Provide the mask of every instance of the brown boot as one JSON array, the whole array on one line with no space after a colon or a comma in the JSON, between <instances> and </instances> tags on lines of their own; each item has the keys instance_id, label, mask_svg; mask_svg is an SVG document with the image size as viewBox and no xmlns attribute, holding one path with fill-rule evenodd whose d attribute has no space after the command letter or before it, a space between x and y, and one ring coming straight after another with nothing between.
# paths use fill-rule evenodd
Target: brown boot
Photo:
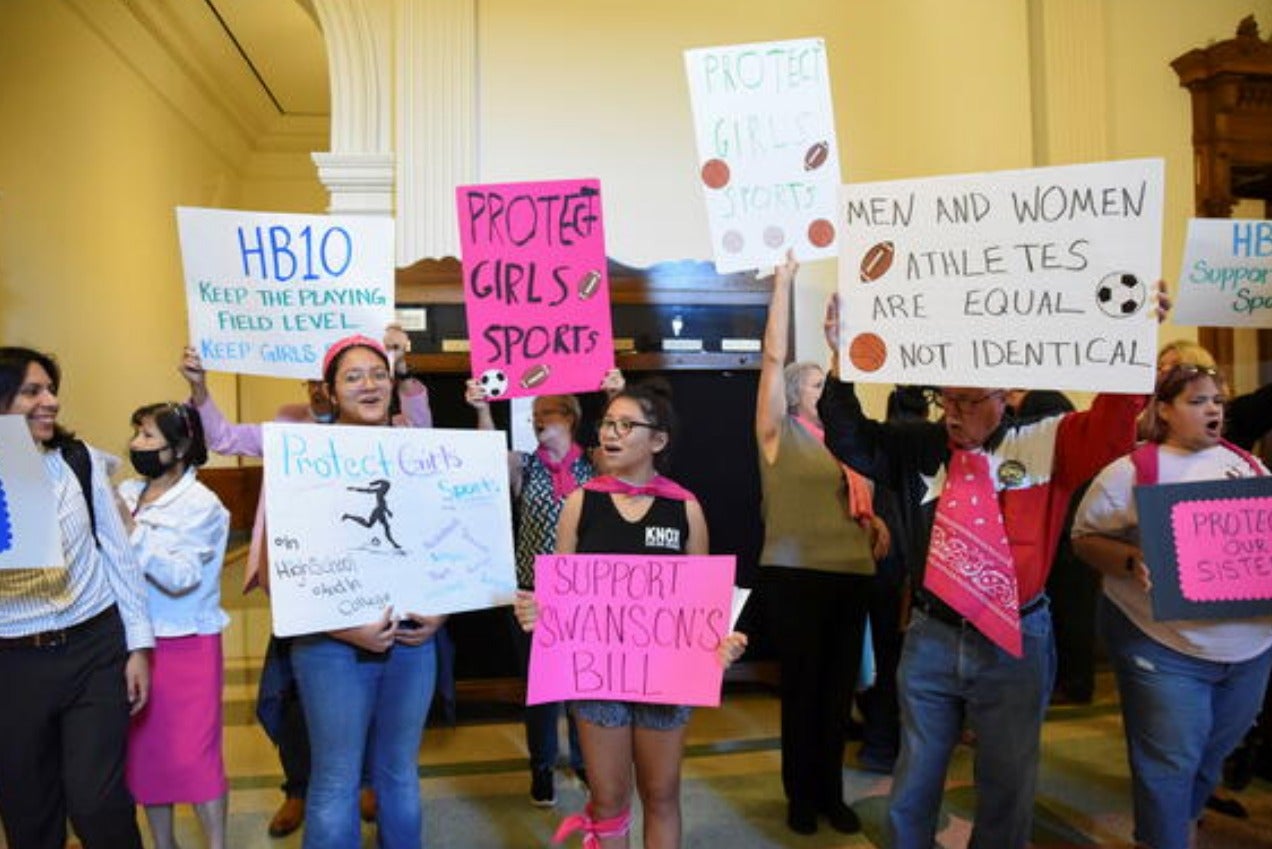
<instances>
[{"instance_id":1,"label":"brown boot","mask_svg":"<svg viewBox=\"0 0 1272 849\"><path fill-rule=\"evenodd\" d=\"M362 787L359 796L359 808L362 821L369 823L376 821L378 811L378 802L374 790L370 787Z\"/></svg>"},{"instance_id":2,"label":"brown boot","mask_svg":"<svg viewBox=\"0 0 1272 849\"><path fill-rule=\"evenodd\" d=\"M305 802L303 798L293 797L286 797L284 801L271 820L268 826L268 834L272 837L278 838L286 836L297 830L304 820Z\"/></svg>"}]
</instances>

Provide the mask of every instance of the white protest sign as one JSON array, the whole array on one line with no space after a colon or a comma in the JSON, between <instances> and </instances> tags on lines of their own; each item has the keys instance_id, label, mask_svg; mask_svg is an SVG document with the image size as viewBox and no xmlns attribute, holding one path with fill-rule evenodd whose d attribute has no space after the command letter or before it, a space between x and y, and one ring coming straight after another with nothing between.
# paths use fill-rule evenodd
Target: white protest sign
<instances>
[{"instance_id":1,"label":"white protest sign","mask_svg":"<svg viewBox=\"0 0 1272 849\"><path fill-rule=\"evenodd\" d=\"M379 340L394 316L394 224L390 217L305 215L178 207L177 214L186 290L190 338L208 370L309 379L319 379L322 356L336 340L358 332Z\"/></svg>"},{"instance_id":2,"label":"white protest sign","mask_svg":"<svg viewBox=\"0 0 1272 849\"><path fill-rule=\"evenodd\" d=\"M39 568L56 568L65 566L57 506L52 488L25 417L18 415L0 415L0 569ZM72 474L68 467L65 474Z\"/></svg>"},{"instance_id":3,"label":"white protest sign","mask_svg":"<svg viewBox=\"0 0 1272 849\"><path fill-rule=\"evenodd\" d=\"M685 53L697 143L699 174L704 187L716 269L722 272L773 268L791 247L803 262L836 256L834 216L840 173L824 41L818 38L694 49Z\"/></svg>"},{"instance_id":4,"label":"white protest sign","mask_svg":"<svg viewBox=\"0 0 1272 849\"><path fill-rule=\"evenodd\" d=\"M271 601L275 635L288 636L355 626L375 621L390 604L395 614L439 614L510 604L516 590L506 449L502 432L488 431L266 423L264 427L266 512Z\"/></svg>"},{"instance_id":5,"label":"white protest sign","mask_svg":"<svg viewBox=\"0 0 1272 849\"><path fill-rule=\"evenodd\" d=\"M1190 219L1173 319L1178 324L1217 327L1272 327L1272 220Z\"/></svg>"},{"instance_id":6,"label":"white protest sign","mask_svg":"<svg viewBox=\"0 0 1272 849\"><path fill-rule=\"evenodd\" d=\"M1163 162L1151 159L843 186L840 207L841 378L861 382L1145 393L1153 388L1157 325L1155 287L1160 275Z\"/></svg>"}]
</instances>

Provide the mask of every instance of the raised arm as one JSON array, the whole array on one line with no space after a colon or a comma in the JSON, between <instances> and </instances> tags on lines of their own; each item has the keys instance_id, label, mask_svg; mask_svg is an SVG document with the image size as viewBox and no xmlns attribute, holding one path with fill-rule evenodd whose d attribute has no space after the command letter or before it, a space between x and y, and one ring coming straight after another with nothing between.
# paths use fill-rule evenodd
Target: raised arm
<instances>
[{"instance_id":1,"label":"raised arm","mask_svg":"<svg viewBox=\"0 0 1272 849\"><path fill-rule=\"evenodd\" d=\"M839 298L836 292L828 301L824 322L824 332L832 353L831 368L818 403L818 412L825 430L826 445L839 460L872 480L892 485L893 477L893 465L889 460L899 458L903 447L897 446L894 450L890 444L890 429L885 425L870 419L865 415L852 385L839 380L839 347L840 329Z\"/></svg>"},{"instance_id":2,"label":"raised arm","mask_svg":"<svg viewBox=\"0 0 1272 849\"><path fill-rule=\"evenodd\" d=\"M421 380L411 374L406 357L410 350L410 338L399 323L391 323L386 328L383 342L391 360L401 412L408 427L432 428L433 422L427 387Z\"/></svg>"},{"instance_id":3,"label":"raised arm","mask_svg":"<svg viewBox=\"0 0 1272 849\"><path fill-rule=\"evenodd\" d=\"M191 388L191 400L200 415L208 448L214 452L226 455L263 457L263 440L260 424L233 424L227 421L212 399L206 385L206 375L197 352L192 346L184 348L183 357L178 369Z\"/></svg>"},{"instance_id":4,"label":"raised arm","mask_svg":"<svg viewBox=\"0 0 1272 849\"><path fill-rule=\"evenodd\" d=\"M775 267L772 292L765 329L755 416L755 432L764 460L770 464L776 461L781 425L787 411L784 381L784 370L789 351L789 320L792 285L799 266L789 250L784 263Z\"/></svg>"}]
</instances>

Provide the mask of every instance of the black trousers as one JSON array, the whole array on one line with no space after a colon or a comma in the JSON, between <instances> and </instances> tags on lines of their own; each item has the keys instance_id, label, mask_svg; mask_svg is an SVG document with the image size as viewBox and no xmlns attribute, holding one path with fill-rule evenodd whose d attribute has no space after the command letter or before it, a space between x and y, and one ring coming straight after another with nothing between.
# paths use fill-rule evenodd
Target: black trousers
<instances>
[{"instance_id":1,"label":"black trousers","mask_svg":"<svg viewBox=\"0 0 1272 849\"><path fill-rule=\"evenodd\" d=\"M842 802L843 766L847 719L860 665L865 620L870 599L871 577L778 567L762 567L759 574L768 634L776 647L780 670L782 781L788 801L822 810Z\"/></svg>"},{"instance_id":2,"label":"black trousers","mask_svg":"<svg viewBox=\"0 0 1272 849\"><path fill-rule=\"evenodd\" d=\"M0 647L0 679L10 691L0 702L0 814L10 849L65 849L68 817L85 849L142 849L133 802L124 782L124 767L129 718L124 672L127 654L122 624L114 609L70 630L65 643L51 647Z\"/></svg>"}]
</instances>

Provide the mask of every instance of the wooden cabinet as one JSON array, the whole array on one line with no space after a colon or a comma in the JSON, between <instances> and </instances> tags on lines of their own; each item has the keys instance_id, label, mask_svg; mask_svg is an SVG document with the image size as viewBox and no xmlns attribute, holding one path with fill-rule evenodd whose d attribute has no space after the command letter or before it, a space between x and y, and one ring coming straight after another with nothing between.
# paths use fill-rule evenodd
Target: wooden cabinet
<instances>
[{"instance_id":1,"label":"wooden cabinet","mask_svg":"<svg viewBox=\"0 0 1272 849\"><path fill-rule=\"evenodd\" d=\"M1198 217L1229 218L1238 199L1252 199L1264 201L1264 217L1272 216L1272 42L1262 39L1253 15L1240 21L1235 37L1188 51L1170 62L1182 86L1188 89L1192 103L1192 139L1195 157L1195 206ZM1233 332L1226 328L1200 328L1200 342L1212 351L1229 375L1234 358ZM1272 330L1258 331L1259 383L1272 382Z\"/></svg>"}]
</instances>

